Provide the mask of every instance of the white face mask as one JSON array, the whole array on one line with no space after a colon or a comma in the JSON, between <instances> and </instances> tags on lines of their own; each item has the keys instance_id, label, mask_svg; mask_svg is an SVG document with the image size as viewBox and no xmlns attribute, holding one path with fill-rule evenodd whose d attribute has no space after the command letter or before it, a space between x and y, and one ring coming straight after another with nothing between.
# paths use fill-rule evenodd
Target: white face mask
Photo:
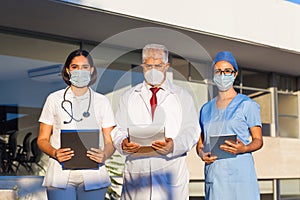
<instances>
[{"instance_id":1,"label":"white face mask","mask_svg":"<svg viewBox=\"0 0 300 200\"><path fill-rule=\"evenodd\" d=\"M73 85L80 88L83 87L85 87L90 83L91 77L90 71L84 70L72 70L74 71L70 71L70 81L72 84Z\"/></svg>"},{"instance_id":2,"label":"white face mask","mask_svg":"<svg viewBox=\"0 0 300 200\"><path fill-rule=\"evenodd\" d=\"M223 74L221 75L214 75L214 78L213 79L215 83L220 91L225 91L229 90L232 86L234 82L234 74L230 75L231 76L226 76Z\"/></svg>"},{"instance_id":3,"label":"white face mask","mask_svg":"<svg viewBox=\"0 0 300 200\"><path fill-rule=\"evenodd\" d=\"M148 83L154 86L157 85L161 84L164 81L165 77L163 72L153 68L152 69L147 71L144 75L145 79L147 82Z\"/></svg>"}]
</instances>

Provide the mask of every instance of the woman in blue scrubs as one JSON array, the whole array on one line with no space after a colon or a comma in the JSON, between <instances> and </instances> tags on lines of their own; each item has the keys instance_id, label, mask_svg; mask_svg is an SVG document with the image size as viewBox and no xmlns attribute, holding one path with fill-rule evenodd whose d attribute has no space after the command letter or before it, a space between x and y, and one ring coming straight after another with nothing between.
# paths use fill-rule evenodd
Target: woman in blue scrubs
<instances>
[{"instance_id":1,"label":"woman in blue scrubs","mask_svg":"<svg viewBox=\"0 0 300 200\"><path fill-rule=\"evenodd\" d=\"M218 95L202 107L200 111L200 124L202 132L196 149L199 156L205 163L205 200L256 200L260 199L260 193L255 170L253 158L251 153L261 148L263 144L260 115L260 108L258 104L245 95L241 94L237 94L233 87L233 83L238 73L238 66L235 59L231 53L226 51L218 53L214 59L212 66L214 71L214 81L218 89ZM219 147L224 151L228 152L230 156L222 159L210 153L210 135L225 135L228 134L237 134L237 142L227 141Z\"/></svg>"}]
</instances>

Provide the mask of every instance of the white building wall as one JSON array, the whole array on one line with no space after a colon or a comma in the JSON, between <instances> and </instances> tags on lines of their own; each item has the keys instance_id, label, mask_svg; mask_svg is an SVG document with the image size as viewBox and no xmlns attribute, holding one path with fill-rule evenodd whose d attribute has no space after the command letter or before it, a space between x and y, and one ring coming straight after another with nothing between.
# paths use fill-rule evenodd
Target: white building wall
<instances>
[{"instance_id":1,"label":"white building wall","mask_svg":"<svg viewBox=\"0 0 300 200\"><path fill-rule=\"evenodd\" d=\"M163 1L159 0L146 1L134 0L129 1L117 0L112 1L100 0L63 0L61 1L75 2L84 5L127 15L156 21L169 24L220 35L276 47L300 52L300 40L299 36L300 28L299 24L300 14L300 5L284 0L250 0L246 1L236 0L228 0L224 1L216 0L197 0L175 1L167 0Z\"/></svg>"}]
</instances>

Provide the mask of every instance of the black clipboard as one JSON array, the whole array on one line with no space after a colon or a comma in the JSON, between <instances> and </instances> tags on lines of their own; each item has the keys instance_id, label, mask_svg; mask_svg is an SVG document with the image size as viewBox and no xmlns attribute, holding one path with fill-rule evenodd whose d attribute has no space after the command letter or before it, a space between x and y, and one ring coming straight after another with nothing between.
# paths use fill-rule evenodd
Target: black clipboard
<instances>
[{"instance_id":1,"label":"black clipboard","mask_svg":"<svg viewBox=\"0 0 300 200\"><path fill-rule=\"evenodd\" d=\"M211 135L210 138L210 145L211 155L213 155L217 156L217 159L221 159L230 158L236 157L236 155L229 153L220 149L220 145L224 144L225 142L225 140L230 140L236 142L237 140L237 135L235 134L227 134L225 135Z\"/></svg>"},{"instance_id":2,"label":"black clipboard","mask_svg":"<svg viewBox=\"0 0 300 200\"><path fill-rule=\"evenodd\" d=\"M74 156L69 160L62 163L61 162L63 170L72 169L98 169L100 164L96 162L87 157L87 150L89 150L93 147L94 148L99 148L99 129L87 129L85 130L61 130L61 148L70 148L75 151L74 152Z\"/></svg>"}]
</instances>

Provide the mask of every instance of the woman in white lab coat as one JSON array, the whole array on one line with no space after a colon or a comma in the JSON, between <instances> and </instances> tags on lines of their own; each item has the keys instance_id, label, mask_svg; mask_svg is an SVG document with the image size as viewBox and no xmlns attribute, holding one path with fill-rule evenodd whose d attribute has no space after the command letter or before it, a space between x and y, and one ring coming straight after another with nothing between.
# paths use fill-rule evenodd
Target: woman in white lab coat
<instances>
[{"instance_id":1,"label":"woman in white lab coat","mask_svg":"<svg viewBox=\"0 0 300 200\"><path fill-rule=\"evenodd\" d=\"M46 175L43 184L47 189L48 200L68 199L72 200L99 199L104 199L108 187L111 183L108 173L104 165L105 160L113 154L114 150L110 134L111 131L115 125L113 113L109 101L105 96L95 92L89 86L93 84L97 78L97 73L92 59L88 52L84 50L75 50L67 58L62 73L63 78L69 87L49 94L44 106L39 120L40 124L40 130L38 138L38 144L41 150L50 157ZM66 161L70 160L77 153L69 148L61 148L61 142L60 138L61 130L93 130L98 129L104 136L100 135L101 147L97 147L90 149L86 152L87 157L99 164L97 169L67 170L63 169L61 164Z\"/></svg>"}]
</instances>

